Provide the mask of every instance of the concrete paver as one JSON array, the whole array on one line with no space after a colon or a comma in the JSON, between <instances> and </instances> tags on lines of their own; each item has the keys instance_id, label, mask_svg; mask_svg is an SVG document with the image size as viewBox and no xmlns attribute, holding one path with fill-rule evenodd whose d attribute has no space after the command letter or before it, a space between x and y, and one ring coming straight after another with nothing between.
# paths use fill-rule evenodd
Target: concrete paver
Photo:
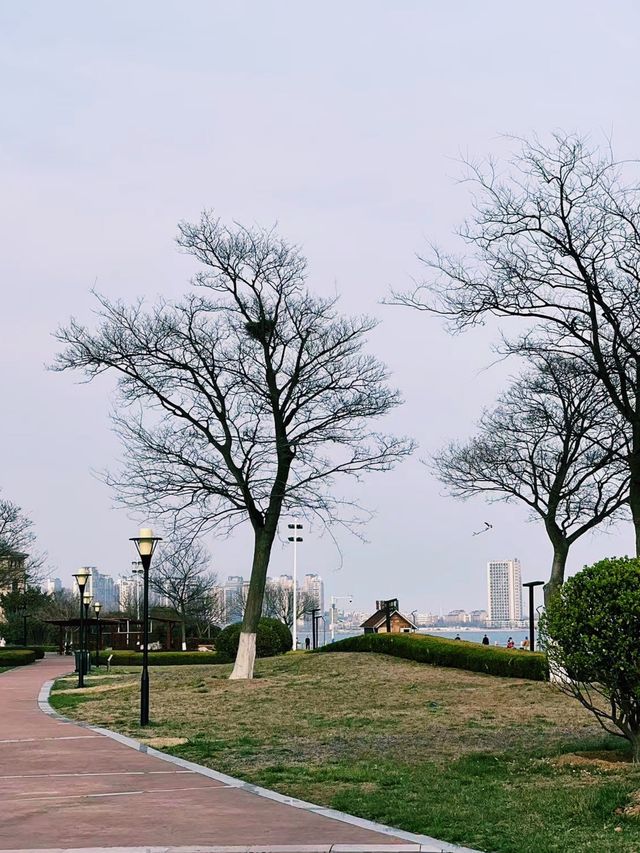
<instances>
[{"instance_id":1,"label":"concrete paver","mask_svg":"<svg viewBox=\"0 0 640 853\"><path fill-rule=\"evenodd\" d=\"M0 851L110 851L139 849L159 853L206 853L225 850L229 853L306 853L408 853L422 850L451 851L459 848L421 836L395 835L355 818L353 825L317 809L301 808L256 794L156 756L136 750L92 729L46 715L36 705L40 685L69 671L70 659L52 656L32 665L1 674L0 680Z\"/></svg>"}]
</instances>

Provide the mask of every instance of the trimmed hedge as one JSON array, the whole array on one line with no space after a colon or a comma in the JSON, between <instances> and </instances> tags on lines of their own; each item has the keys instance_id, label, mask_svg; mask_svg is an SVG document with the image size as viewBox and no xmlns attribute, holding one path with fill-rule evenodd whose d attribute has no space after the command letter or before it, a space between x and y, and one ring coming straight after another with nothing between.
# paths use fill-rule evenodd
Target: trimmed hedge
<instances>
[{"instance_id":1,"label":"trimmed hedge","mask_svg":"<svg viewBox=\"0 0 640 853\"><path fill-rule=\"evenodd\" d=\"M276 656L292 649L292 640L291 633L286 625L278 620L270 618L262 617L258 624L256 640L256 657L260 658ZM231 659L235 659L238 649L241 630L241 621L225 627L217 637L215 643L216 649Z\"/></svg>"},{"instance_id":2,"label":"trimmed hedge","mask_svg":"<svg viewBox=\"0 0 640 853\"><path fill-rule=\"evenodd\" d=\"M226 663L226 658L216 652L202 652L150 651L148 655L149 666L164 666L214 664ZM126 650L115 650L111 651L101 650L100 655L100 665L106 665L108 656L112 655L111 666L142 666L143 653ZM92 652L92 660L95 665L96 657L95 652Z\"/></svg>"},{"instance_id":3,"label":"trimmed hedge","mask_svg":"<svg viewBox=\"0 0 640 853\"><path fill-rule=\"evenodd\" d=\"M37 659L43 659L45 655L45 647L39 646L33 646L29 645L25 646L21 645L17 645L7 645L3 648L6 650L29 650L34 652Z\"/></svg>"},{"instance_id":4,"label":"trimmed hedge","mask_svg":"<svg viewBox=\"0 0 640 853\"><path fill-rule=\"evenodd\" d=\"M25 665L34 663L36 659L36 654L33 650L24 648L16 649L8 649L5 647L0 647L0 666L5 667L9 667Z\"/></svg>"},{"instance_id":5,"label":"trimmed hedge","mask_svg":"<svg viewBox=\"0 0 640 853\"><path fill-rule=\"evenodd\" d=\"M456 668L506 677L513 677L541 681L549 679L546 655L542 653L489 647L476 643L453 640L421 634L380 634L372 633L344 639L322 647L317 652L371 652L391 655L431 665Z\"/></svg>"},{"instance_id":6,"label":"trimmed hedge","mask_svg":"<svg viewBox=\"0 0 640 853\"><path fill-rule=\"evenodd\" d=\"M280 638L281 650L284 653L292 650L293 644L292 634L288 626L280 620L273 618L264 617L260 620L262 625L269 625Z\"/></svg>"}]
</instances>

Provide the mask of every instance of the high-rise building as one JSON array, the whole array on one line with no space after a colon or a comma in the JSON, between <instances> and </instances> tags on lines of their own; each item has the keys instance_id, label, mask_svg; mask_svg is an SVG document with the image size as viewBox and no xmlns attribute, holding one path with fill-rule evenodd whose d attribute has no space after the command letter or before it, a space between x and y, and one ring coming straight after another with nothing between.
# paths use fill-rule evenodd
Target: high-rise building
<instances>
[{"instance_id":1,"label":"high-rise building","mask_svg":"<svg viewBox=\"0 0 640 853\"><path fill-rule=\"evenodd\" d=\"M277 577L273 578L268 578L267 583L281 588L287 590L293 589L293 576L286 574L282 574Z\"/></svg>"},{"instance_id":2,"label":"high-rise building","mask_svg":"<svg viewBox=\"0 0 640 853\"><path fill-rule=\"evenodd\" d=\"M119 577L114 584L117 596L117 610L130 616L134 616L138 617L142 611L142 577L135 575L125 575Z\"/></svg>"},{"instance_id":3,"label":"high-rise building","mask_svg":"<svg viewBox=\"0 0 640 853\"><path fill-rule=\"evenodd\" d=\"M315 573L305 574L302 586L302 591L307 594L315 600L316 606L320 610L320 614L324 614L324 584L321 577Z\"/></svg>"},{"instance_id":4,"label":"high-rise building","mask_svg":"<svg viewBox=\"0 0 640 853\"><path fill-rule=\"evenodd\" d=\"M220 590L221 618L224 625L242 621L244 608L244 601L248 592L248 582L245 583L243 576L228 576L226 581L222 586Z\"/></svg>"},{"instance_id":5,"label":"high-rise building","mask_svg":"<svg viewBox=\"0 0 640 853\"><path fill-rule=\"evenodd\" d=\"M103 614L119 610L119 591L113 577L98 571L96 567L92 567L91 574L88 581L86 590L93 596L93 602L100 602Z\"/></svg>"},{"instance_id":6,"label":"high-rise building","mask_svg":"<svg viewBox=\"0 0 640 853\"><path fill-rule=\"evenodd\" d=\"M522 617L522 596L521 567L518 558L508 560L501 560L489 561L487 565L488 600L488 619L492 624L519 621Z\"/></svg>"},{"instance_id":7,"label":"high-rise building","mask_svg":"<svg viewBox=\"0 0 640 853\"><path fill-rule=\"evenodd\" d=\"M49 595L62 591L62 583L61 579L56 577L57 578L47 578L44 584L44 592Z\"/></svg>"}]
</instances>

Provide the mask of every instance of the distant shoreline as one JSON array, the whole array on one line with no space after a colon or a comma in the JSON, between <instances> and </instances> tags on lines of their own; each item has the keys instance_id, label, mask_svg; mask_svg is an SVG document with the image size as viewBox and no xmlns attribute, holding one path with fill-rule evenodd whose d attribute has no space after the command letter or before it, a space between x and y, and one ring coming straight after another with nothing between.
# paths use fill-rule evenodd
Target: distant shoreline
<instances>
[{"instance_id":1,"label":"distant shoreline","mask_svg":"<svg viewBox=\"0 0 640 853\"><path fill-rule=\"evenodd\" d=\"M498 632L502 633L510 631L522 631L527 630L528 626L512 628L495 628L473 627L466 626L436 627L419 627L417 631L424 632L455 632L485 632L487 633ZM537 619L535 624L537 625Z\"/></svg>"}]
</instances>

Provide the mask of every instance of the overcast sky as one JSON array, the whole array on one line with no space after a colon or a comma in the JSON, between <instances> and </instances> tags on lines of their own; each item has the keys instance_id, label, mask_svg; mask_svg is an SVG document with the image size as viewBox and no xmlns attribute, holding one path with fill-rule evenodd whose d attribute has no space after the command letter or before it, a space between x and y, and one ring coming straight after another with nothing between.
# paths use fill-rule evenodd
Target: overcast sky
<instances>
[{"instance_id":1,"label":"overcast sky","mask_svg":"<svg viewBox=\"0 0 640 853\"><path fill-rule=\"evenodd\" d=\"M178 296L187 290L193 262L175 249L176 223L213 207L223 219L277 226L284 237L302 245L309 259L310 287L321 294L340 293L344 312L369 312L383 320L369 347L389 365L407 403L388 422L390 428L416 437L423 457L450 438L468 436L483 406L490 405L506 379L506 368L491 368L490 337L485 331L450 338L436 318L380 305L390 286L406 288L421 271L415 256L432 239L450 247L454 228L468 212L467 188L456 183L459 155L503 154L509 149L501 135L564 130L590 133L599 142L611 137L618 157L639 156L637 43L640 12L635 2L427 2L355 0L312 2L73 2L29 2L0 5L0 141L1 203L0 480L3 496L19 503L33 517L53 571L67 583L76 567L88 563L114 575L126 571L134 557L128 539L139 525L113 506L113 494L90 472L112 465L120 452L108 421L111 381L76 385L77 377L46 372L57 346L50 333L72 314L90 321L92 285L111 297ZM390 474L371 476L362 490L363 501L377 512L367 531L368 543L342 538L342 559L319 529L305 535L299 570L321 572L328 595L354 593L357 605L367 610L376 598L397 596L403 609L435 610L486 606L486 560L519 556L525 579L546 579L551 556L543 534L519 507L460 504L446 497L416 457ZM586 538L572 550L569 567L633 550L630 524ZM250 536L240 531L229 541L207 538L219 576L250 573ZM291 552L276 544L271 574L290 570ZM492 532L473 538L486 519L494 525Z\"/></svg>"}]
</instances>

